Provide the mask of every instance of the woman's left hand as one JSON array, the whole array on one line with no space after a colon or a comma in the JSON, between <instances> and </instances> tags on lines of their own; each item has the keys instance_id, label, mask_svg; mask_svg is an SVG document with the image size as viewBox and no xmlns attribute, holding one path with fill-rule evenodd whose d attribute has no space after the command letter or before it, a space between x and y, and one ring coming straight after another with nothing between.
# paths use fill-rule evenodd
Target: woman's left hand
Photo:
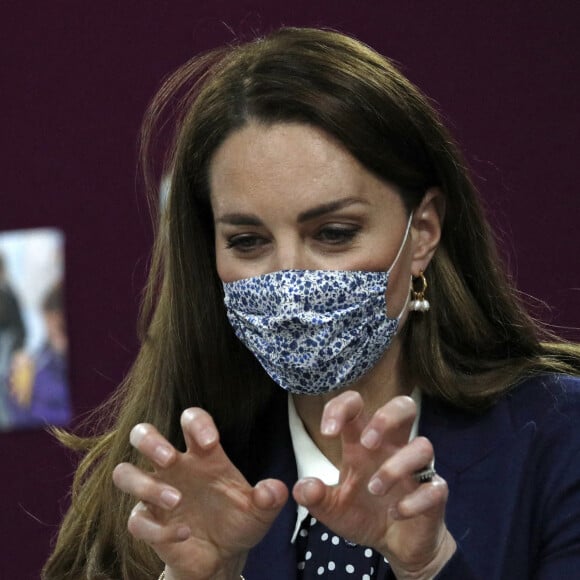
<instances>
[{"instance_id":1,"label":"woman's left hand","mask_svg":"<svg viewBox=\"0 0 580 580\"><path fill-rule=\"evenodd\" d=\"M339 483L335 486L327 486L316 478L306 478L296 483L293 493L296 501L308 508L311 514L335 532L353 542L374 548L387 558L398 579L420 579L433 578L456 551L456 543L446 527L444 520L448 491L447 483L437 474L430 482L418 483L412 475L431 464L434 454L432 444L425 437L418 437L409 443L410 432L416 413L416 405L410 397L396 397L382 407L369 420L364 416L363 400L358 392L348 391L337 396L326 404L321 421L321 431L324 436L342 438L342 457Z\"/></svg>"}]
</instances>

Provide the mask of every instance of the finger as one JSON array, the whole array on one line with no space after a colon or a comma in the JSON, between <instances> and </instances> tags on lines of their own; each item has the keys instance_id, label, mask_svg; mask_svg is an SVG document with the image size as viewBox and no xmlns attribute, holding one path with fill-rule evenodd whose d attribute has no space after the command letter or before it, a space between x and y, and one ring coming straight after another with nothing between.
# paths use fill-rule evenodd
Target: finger
<instances>
[{"instance_id":1,"label":"finger","mask_svg":"<svg viewBox=\"0 0 580 580\"><path fill-rule=\"evenodd\" d=\"M328 488L322 481L316 478L305 478L298 481L293 488L293 497L297 503L309 509L322 506L327 498L327 494Z\"/></svg>"},{"instance_id":2,"label":"finger","mask_svg":"<svg viewBox=\"0 0 580 580\"><path fill-rule=\"evenodd\" d=\"M352 438L356 436L357 442L362 426L362 413L364 406L362 398L358 392L352 391L345 391L325 404L321 420L321 433L326 436L333 437L341 434L345 443L349 443Z\"/></svg>"},{"instance_id":3,"label":"finger","mask_svg":"<svg viewBox=\"0 0 580 580\"><path fill-rule=\"evenodd\" d=\"M361 435L360 441L363 446L370 450L375 450L386 444L402 447L408 443L410 434L417 410L415 403L411 397L405 396L399 396L394 398L385 405L376 411L364 429Z\"/></svg>"},{"instance_id":4,"label":"finger","mask_svg":"<svg viewBox=\"0 0 580 580\"><path fill-rule=\"evenodd\" d=\"M219 433L211 416L205 410L198 408L189 408L184 411L181 416L181 423L188 451L197 452L209 451L219 443Z\"/></svg>"},{"instance_id":5,"label":"finger","mask_svg":"<svg viewBox=\"0 0 580 580\"><path fill-rule=\"evenodd\" d=\"M176 489L143 472L133 465L128 463L121 463L114 468L112 476L115 484L121 491L129 494L138 499L163 509L170 510L176 507L181 500L181 493Z\"/></svg>"},{"instance_id":6,"label":"finger","mask_svg":"<svg viewBox=\"0 0 580 580\"><path fill-rule=\"evenodd\" d=\"M177 459L177 452L173 446L160 434L154 426L146 423L142 423L134 426L130 433L130 444L134 447L142 454L156 465L163 468L170 466Z\"/></svg>"},{"instance_id":7,"label":"finger","mask_svg":"<svg viewBox=\"0 0 580 580\"><path fill-rule=\"evenodd\" d=\"M257 483L252 492L252 499L255 505L259 510L268 511L277 511L284 506L288 498L288 491L286 486L280 480L268 479Z\"/></svg>"},{"instance_id":8,"label":"finger","mask_svg":"<svg viewBox=\"0 0 580 580\"><path fill-rule=\"evenodd\" d=\"M433 510L437 514L443 514L448 497L448 487L446 481L437 474L431 482L420 484L417 489L400 500L397 505L398 518L413 518Z\"/></svg>"},{"instance_id":9,"label":"finger","mask_svg":"<svg viewBox=\"0 0 580 580\"><path fill-rule=\"evenodd\" d=\"M413 474L426 466L431 464L434 458L434 451L431 443L426 437L417 437L411 442L385 461L370 479L368 486L369 492L374 495L384 495L390 491L394 486L406 478L412 478Z\"/></svg>"},{"instance_id":10,"label":"finger","mask_svg":"<svg viewBox=\"0 0 580 580\"><path fill-rule=\"evenodd\" d=\"M128 520L127 527L130 533L136 538L144 541L150 544L159 544L173 542L181 542L187 540L191 535L191 531L188 526L181 524L175 524L163 525L156 520L151 512L143 502L139 502L133 509Z\"/></svg>"}]
</instances>

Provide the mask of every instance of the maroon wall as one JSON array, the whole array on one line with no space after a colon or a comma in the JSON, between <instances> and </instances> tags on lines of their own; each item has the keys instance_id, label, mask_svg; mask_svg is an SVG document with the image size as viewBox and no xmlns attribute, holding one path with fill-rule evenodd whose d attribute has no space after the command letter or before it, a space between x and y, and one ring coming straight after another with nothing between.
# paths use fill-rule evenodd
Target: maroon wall
<instances>
[{"instance_id":1,"label":"maroon wall","mask_svg":"<svg viewBox=\"0 0 580 580\"><path fill-rule=\"evenodd\" d=\"M249 0L83 2L3 0L0 4L0 109L2 116L0 135L0 230L45 226L62 227L67 237L67 287L70 319L72 396L77 414L85 413L110 393L126 371L136 351L134 323L151 240L147 207L135 185L136 137L143 109L164 75L194 53L230 40L235 32L246 37L282 25L327 25L353 34L402 63L406 73L438 103L465 148L494 219L507 241L505 247L522 290L555 306L543 314L554 323L579 327L578 290L580 286L577 177L579 136L580 5L576 0L423 2L418 0L295 0L289 7ZM74 462L42 430L0 435L0 494L3 499L0 520L0 578L36 579L65 504Z\"/></svg>"}]
</instances>

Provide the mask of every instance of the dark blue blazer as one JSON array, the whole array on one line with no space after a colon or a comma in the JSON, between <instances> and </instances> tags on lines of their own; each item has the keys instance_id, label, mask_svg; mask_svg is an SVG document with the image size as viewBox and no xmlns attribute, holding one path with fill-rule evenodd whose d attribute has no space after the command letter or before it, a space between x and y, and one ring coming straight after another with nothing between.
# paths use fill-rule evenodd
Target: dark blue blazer
<instances>
[{"instance_id":1,"label":"dark blue blazer","mask_svg":"<svg viewBox=\"0 0 580 580\"><path fill-rule=\"evenodd\" d=\"M490 410L481 415L472 415L427 397L423 398L419 432L430 439L435 447L437 472L448 482L450 491L445 521L460 548L436 580L505 579L569 580L580 577L580 378L545 375L524 381L504 395ZM296 580L296 557L290 539L295 524L296 506L291 498L265 538L250 552L244 574L247 580ZM266 467L262 476L280 478L291 489L296 480L296 468L284 409L280 407L275 429L263 450Z\"/></svg>"}]
</instances>

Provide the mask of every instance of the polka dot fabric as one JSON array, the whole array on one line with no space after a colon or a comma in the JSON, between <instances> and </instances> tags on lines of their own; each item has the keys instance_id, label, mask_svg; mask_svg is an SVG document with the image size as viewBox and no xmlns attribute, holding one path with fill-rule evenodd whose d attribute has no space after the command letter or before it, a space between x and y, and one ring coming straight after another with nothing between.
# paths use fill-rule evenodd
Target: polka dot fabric
<instances>
[{"instance_id":1,"label":"polka dot fabric","mask_svg":"<svg viewBox=\"0 0 580 580\"><path fill-rule=\"evenodd\" d=\"M398 328L398 318L387 317L386 291L390 272L303 270L285 270L224 284L225 303L229 320L237 336L256 357L275 382L288 391L298 394L319 394L353 383L374 366L389 345Z\"/></svg>"},{"instance_id":2,"label":"polka dot fabric","mask_svg":"<svg viewBox=\"0 0 580 580\"><path fill-rule=\"evenodd\" d=\"M297 580L313 580L319 578L326 578L340 580L351 578L355 580L384 580L393 578L387 561L379 554L370 548L353 544L336 535L314 518L308 517L304 522L296 539L297 561Z\"/></svg>"}]
</instances>

